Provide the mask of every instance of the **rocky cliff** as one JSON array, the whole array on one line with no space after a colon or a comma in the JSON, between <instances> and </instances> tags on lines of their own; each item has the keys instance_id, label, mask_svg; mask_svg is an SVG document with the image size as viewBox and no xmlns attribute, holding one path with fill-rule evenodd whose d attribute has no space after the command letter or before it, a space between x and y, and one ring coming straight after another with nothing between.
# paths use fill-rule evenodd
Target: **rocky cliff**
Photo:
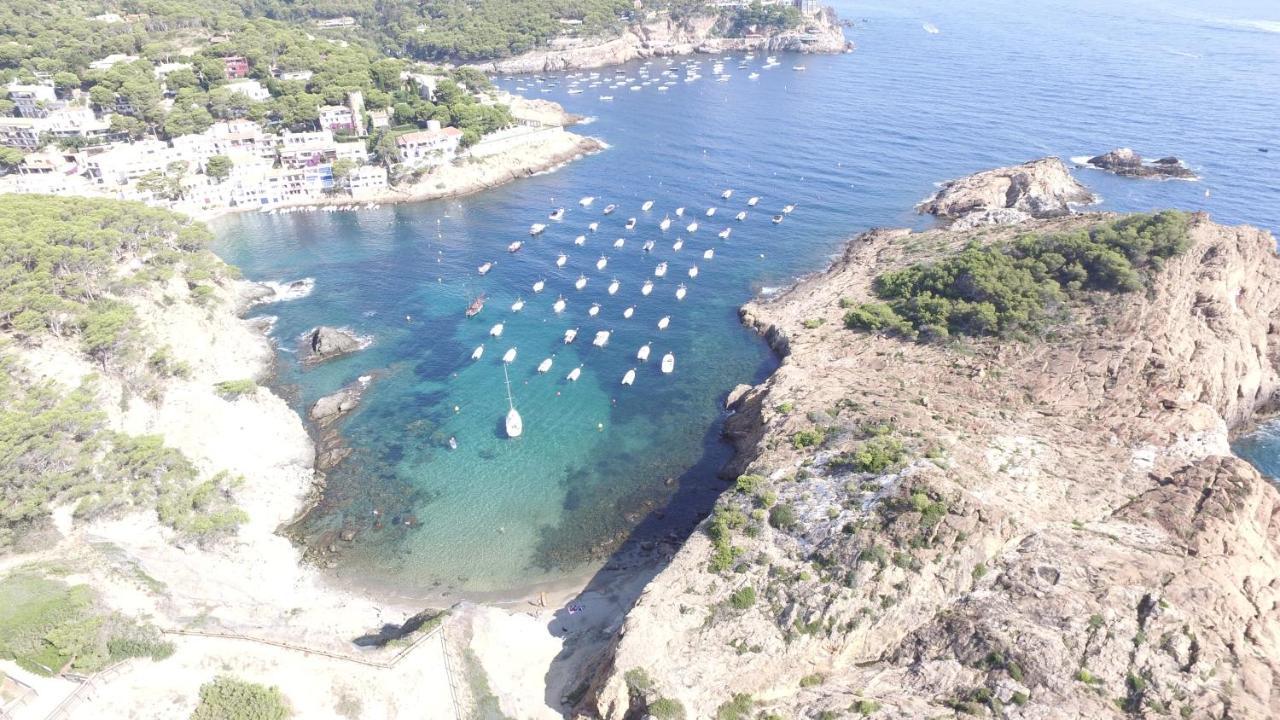
<instances>
[{"instance_id":1,"label":"rocky cliff","mask_svg":"<svg viewBox=\"0 0 1280 720\"><path fill-rule=\"evenodd\" d=\"M1046 157L1018 165L987 170L944 183L935 194L918 205L917 211L953 222L956 230L983 225L1013 224L1034 218L1046 218L1071 214L1073 205L1094 203L1094 195L1073 177L1064 163L1058 157Z\"/></svg>"},{"instance_id":2,"label":"rocky cliff","mask_svg":"<svg viewBox=\"0 0 1280 720\"><path fill-rule=\"evenodd\" d=\"M616 38L564 42L552 48L534 51L510 58L473 65L488 73L510 74L531 73L602 67L650 57L738 51L832 53L844 52L853 46L845 38L834 10L825 8L796 29L757 37L743 38L721 37L722 23L718 16L701 16L680 22L665 18L629 26Z\"/></svg>"},{"instance_id":3,"label":"rocky cliff","mask_svg":"<svg viewBox=\"0 0 1280 720\"><path fill-rule=\"evenodd\" d=\"M874 275L966 244L1011 238L1016 232L1074 229L1102 219L1095 214L968 231L876 231L857 238L834 267L770 301L748 304L742 314L785 358L775 375L737 400L727 430L739 445L741 479L720 500L717 511L650 584L624 622L610 668L602 670L582 710L610 719L680 712L692 719L750 707L749 717L939 718L967 715L1018 718L1264 718L1280 716L1280 494L1227 446L1229 431L1271 402L1279 384L1280 263L1269 233L1192 218L1190 249L1166 264L1147 292L1088 297L1049 338L1020 342L973 339L956 345L920 344L843 328L841 302L869 300Z\"/></svg>"}]
</instances>

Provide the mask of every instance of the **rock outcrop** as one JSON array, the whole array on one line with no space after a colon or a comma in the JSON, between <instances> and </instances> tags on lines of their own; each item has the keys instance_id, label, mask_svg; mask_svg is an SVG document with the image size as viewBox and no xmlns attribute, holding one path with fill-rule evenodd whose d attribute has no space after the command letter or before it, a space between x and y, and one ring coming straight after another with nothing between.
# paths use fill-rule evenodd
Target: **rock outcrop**
<instances>
[{"instance_id":1,"label":"rock outcrop","mask_svg":"<svg viewBox=\"0 0 1280 720\"><path fill-rule=\"evenodd\" d=\"M1109 171L1118 175L1143 178L1166 179L1194 179L1198 176L1176 157L1167 157L1148 162L1130 148L1120 148L1098 156L1087 159L1087 165Z\"/></svg>"},{"instance_id":2,"label":"rock outcrop","mask_svg":"<svg viewBox=\"0 0 1280 720\"><path fill-rule=\"evenodd\" d=\"M959 346L915 343L843 329L841 300L870 301L875 275L969 243L1010 239L1020 232L1071 230L1102 219L1091 214L979 231L872 232L854 241L838 264L774 299L746 305L742 316L787 355L771 379L741 397L727 428L739 445L738 471L749 473L647 588L624 622L611 663L597 677L582 710L615 720L679 702L689 718L709 718L736 694L750 695L754 716L1106 718L1142 717L1269 718L1280 715L1280 492L1229 450L1228 432L1271 403L1280 387L1280 267L1273 236L1253 228L1220 226L1194 215L1189 250L1167 262L1147 292L1096 296L1076 304L1052 337L1031 342L968 341ZM892 457L896 445L902 458L883 466L869 447Z\"/></svg>"},{"instance_id":3,"label":"rock outcrop","mask_svg":"<svg viewBox=\"0 0 1280 720\"><path fill-rule=\"evenodd\" d=\"M350 384L336 392L321 398L314 403L309 412L309 418L321 428L325 427L344 417L357 407L365 391L372 380L372 376L362 376L355 382Z\"/></svg>"},{"instance_id":4,"label":"rock outcrop","mask_svg":"<svg viewBox=\"0 0 1280 720\"><path fill-rule=\"evenodd\" d=\"M847 41L834 10L826 8L807 19L802 27L769 35L746 38L719 37L723 24L719 16L699 16L680 22L666 18L628 26L619 37L556 41L550 49L534 51L510 58L472 65L488 73L520 74L603 67L650 57L751 50L765 52L839 53L852 49L852 44Z\"/></svg>"},{"instance_id":5,"label":"rock outcrop","mask_svg":"<svg viewBox=\"0 0 1280 720\"><path fill-rule=\"evenodd\" d=\"M367 339L360 337L350 330L325 326L318 326L305 335L305 344L307 353L306 361L310 363L317 363L361 350L368 345Z\"/></svg>"},{"instance_id":6,"label":"rock outcrop","mask_svg":"<svg viewBox=\"0 0 1280 720\"><path fill-rule=\"evenodd\" d=\"M1067 215L1072 212L1071 205L1092 203L1095 199L1091 192L1074 178L1065 164L1057 157L1046 157L1019 165L988 170L947 182L932 196L917 206L916 211L956 222L959 230L980 225L1019 223L1029 218L1046 218Z\"/></svg>"}]
</instances>

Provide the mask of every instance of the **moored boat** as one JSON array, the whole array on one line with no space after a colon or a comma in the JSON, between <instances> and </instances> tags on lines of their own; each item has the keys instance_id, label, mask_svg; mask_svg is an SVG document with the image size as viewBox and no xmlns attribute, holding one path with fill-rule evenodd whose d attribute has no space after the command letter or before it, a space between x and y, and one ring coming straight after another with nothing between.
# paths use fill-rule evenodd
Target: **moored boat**
<instances>
[{"instance_id":1,"label":"moored boat","mask_svg":"<svg viewBox=\"0 0 1280 720\"><path fill-rule=\"evenodd\" d=\"M659 330L665 330L669 326L670 322L670 316L664 316L658 321L657 326Z\"/></svg>"},{"instance_id":2,"label":"moored boat","mask_svg":"<svg viewBox=\"0 0 1280 720\"><path fill-rule=\"evenodd\" d=\"M596 333L593 342L594 346L602 348L607 345L610 335L610 331L602 330Z\"/></svg>"},{"instance_id":3,"label":"moored boat","mask_svg":"<svg viewBox=\"0 0 1280 720\"><path fill-rule=\"evenodd\" d=\"M776 225L776 224L780 224L783 220L784 216L780 214L772 216L772 223Z\"/></svg>"},{"instance_id":4,"label":"moored boat","mask_svg":"<svg viewBox=\"0 0 1280 720\"><path fill-rule=\"evenodd\" d=\"M613 246L615 248L622 248L625 244L625 238L619 238L614 241Z\"/></svg>"},{"instance_id":5,"label":"moored boat","mask_svg":"<svg viewBox=\"0 0 1280 720\"><path fill-rule=\"evenodd\" d=\"M654 274L657 277L662 277L666 275L667 269L667 264L665 261L660 263L655 267Z\"/></svg>"},{"instance_id":6,"label":"moored boat","mask_svg":"<svg viewBox=\"0 0 1280 720\"><path fill-rule=\"evenodd\" d=\"M556 263L555 263L557 267L564 267L567 262L567 255L561 253L557 258Z\"/></svg>"},{"instance_id":7,"label":"moored boat","mask_svg":"<svg viewBox=\"0 0 1280 720\"><path fill-rule=\"evenodd\" d=\"M520 436L523 428L522 419L515 407L511 391L509 377L506 371L506 367L504 364L504 380L506 385L509 404L509 410L505 418L505 429L509 438L514 438Z\"/></svg>"},{"instance_id":8,"label":"moored boat","mask_svg":"<svg viewBox=\"0 0 1280 720\"><path fill-rule=\"evenodd\" d=\"M479 360L483 355L485 349L483 343L474 349L471 355L471 360Z\"/></svg>"},{"instance_id":9,"label":"moored boat","mask_svg":"<svg viewBox=\"0 0 1280 720\"><path fill-rule=\"evenodd\" d=\"M734 217L738 221L744 221L747 217L747 211L741 211Z\"/></svg>"},{"instance_id":10,"label":"moored boat","mask_svg":"<svg viewBox=\"0 0 1280 720\"><path fill-rule=\"evenodd\" d=\"M671 373L674 369L675 359L673 353L666 353L662 359L661 370L663 374Z\"/></svg>"},{"instance_id":11,"label":"moored boat","mask_svg":"<svg viewBox=\"0 0 1280 720\"><path fill-rule=\"evenodd\" d=\"M646 296L650 294L653 288L653 282L650 280L646 280L643 284L641 289L642 295Z\"/></svg>"},{"instance_id":12,"label":"moored boat","mask_svg":"<svg viewBox=\"0 0 1280 720\"><path fill-rule=\"evenodd\" d=\"M646 200L642 205L642 211L648 211L652 208L654 204L654 200Z\"/></svg>"},{"instance_id":13,"label":"moored boat","mask_svg":"<svg viewBox=\"0 0 1280 720\"><path fill-rule=\"evenodd\" d=\"M604 208L603 213L607 215L613 213L616 209L616 204L609 204Z\"/></svg>"},{"instance_id":14,"label":"moored boat","mask_svg":"<svg viewBox=\"0 0 1280 720\"><path fill-rule=\"evenodd\" d=\"M673 251L678 251L682 249L684 242L682 238L678 238L676 242L672 246Z\"/></svg>"},{"instance_id":15,"label":"moored boat","mask_svg":"<svg viewBox=\"0 0 1280 720\"><path fill-rule=\"evenodd\" d=\"M631 230L635 228L637 223L637 219L633 217L627 220L624 227L628 230Z\"/></svg>"},{"instance_id":16,"label":"moored boat","mask_svg":"<svg viewBox=\"0 0 1280 720\"><path fill-rule=\"evenodd\" d=\"M529 233L531 236L535 236L545 231L547 225L540 223L535 223L530 226Z\"/></svg>"},{"instance_id":17,"label":"moored boat","mask_svg":"<svg viewBox=\"0 0 1280 720\"><path fill-rule=\"evenodd\" d=\"M579 200L580 206L584 207L588 207L594 202L595 198L594 196L585 196Z\"/></svg>"},{"instance_id":18,"label":"moored boat","mask_svg":"<svg viewBox=\"0 0 1280 720\"><path fill-rule=\"evenodd\" d=\"M650 344L647 343L640 347L636 356L638 361L645 362L649 357L651 349Z\"/></svg>"},{"instance_id":19,"label":"moored boat","mask_svg":"<svg viewBox=\"0 0 1280 720\"><path fill-rule=\"evenodd\" d=\"M726 228L719 232L717 236L721 239L728 239L732 232L732 228Z\"/></svg>"},{"instance_id":20,"label":"moored boat","mask_svg":"<svg viewBox=\"0 0 1280 720\"><path fill-rule=\"evenodd\" d=\"M675 294L676 300L683 300L687 293L687 289L684 284L680 284L677 289Z\"/></svg>"},{"instance_id":21,"label":"moored boat","mask_svg":"<svg viewBox=\"0 0 1280 720\"><path fill-rule=\"evenodd\" d=\"M748 199L747 204L750 207L755 207L758 203L760 199L758 196L753 196Z\"/></svg>"},{"instance_id":22,"label":"moored boat","mask_svg":"<svg viewBox=\"0 0 1280 720\"><path fill-rule=\"evenodd\" d=\"M560 207L551 212L548 216L550 220L555 221L561 220L564 216L565 210L563 207Z\"/></svg>"},{"instance_id":23,"label":"moored boat","mask_svg":"<svg viewBox=\"0 0 1280 720\"><path fill-rule=\"evenodd\" d=\"M623 311L623 315L624 319L629 319L633 316L635 308L634 305L628 307Z\"/></svg>"},{"instance_id":24,"label":"moored boat","mask_svg":"<svg viewBox=\"0 0 1280 720\"><path fill-rule=\"evenodd\" d=\"M629 386L633 384L635 379L636 374L636 370L634 368L628 370L624 375L620 383L625 386Z\"/></svg>"},{"instance_id":25,"label":"moored boat","mask_svg":"<svg viewBox=\"0 0 1280 720\"><path fill-rule=\"evenodd\" d=\"M545 287L545 280L540 279L533 284L532 288L533 292L538 293L542 292Z\"/></svg>"},{"instance_id":26,"label":"moored boat","mask_svg":"<svg viewBox=\"0 0 1280 720\"><path fill-rule=\"evenodd\" d=\"M733 191L732 189L725 189L721 194L721 198L726 200L731 198Z\"/></svg>"},{"instance_id":27,"label":"moored boat","mask_svg":"<svg viewBox=\"0 0 1280 720\"><path fill-rule=\"evenodd\" d=\"M617 293L620 287L620 283L615 277L609 285L607 289L608 294L612 295Z\"/></svg>"},{"instance_id":28,"label":"moored boat","mask_svg":"<svg viewBox=\"0 0 1280 720\"><path fill-rule=\"evenodd\" d=\"M486 301L486 295L482 292L472 300L465 312L465 316L468 318L473 317L479 313L483 308Z\"/></svg>"},{"instance_id":29,"label":"moored boat","mask_svg":"<svg viewBox=\"0 0 1280 720\"><path fill-rule=\"evenodd\" d=\"M578 380L581 374L581 365L571 370L567 376L567 380L572 382Z\"/></svg>"},{"instance_id":30,"label":"moored boat","mask_svg":"<svg viewBox=\"0 0 1280 720\"><path fill-rule=\"evenodd\" d=\"M585 235L579 235L574 239L574 244L579 246L584 245L586 240Z\"/></svg>"},{"instance_id":31,"label":"moored boat","mask_svg":"<svg viewBox=\"0 0 1280 720\"><path fill-rule=\"evenodd\" d=\"M581 275L575 282L575 287L577 290L581 290L585 287L587 283L587 279L585 275Z\"/></svg>"},{"instance_id":32,"label":"moored boat","mask_svg":"<svg viewBox=\"0 0 1280 720\"><path fill-rule=\"evenodd\" d=\"M689 268L688 272L689 278L696 278L699 272L698 266L694 265Z\"/></svg>"},{"instance_id":33,"label":"moored boat","mask_svg":"<svg viewBox=\"0 0 1280 720\"><path fill-rule=\"evenodd\" d=\"M717 208L713 207L709 207L705 213L707 217L711 217L715 215Z\"/></svg>"},{"instance_id":34,"label":"moored boat","mask_svg":"<svg viewBox=\"0 0 1280 720\"><path fill-rule=\"evenodd\" d=\"M686 228L687 232L693 233L696 232L699 226L696 221L689 224Z\"/></svg>"},{"instance_id":35,"label":"moored boat","mask_svg":"<svg viewBox=\"0 0 1280 720\"><path fill-rule=\"evenodd\" d=\"M684 207L680 207L676 208L675 213L677 217L682 217L684 214Z\"/></svg>"},{"instance_id":36,"label":"moored boat","mask_svg":"<svg viewBox=\"0 0 1280 720\"><path fill-rule=\"evenodd\" d=\"M598 230L599 224L598 222L593 222L588 225L589 232L595 232Z\"/></svg>"},{"instance_id":37,"label":"moored boat","mask_svg":"<svg viewBox=\"0 0 1280 720\"><path fill-rule=\"evenodd\" d=\"M659 224L660 230L666 232L664 231L668 230L671 224L670 216L666 216Z\"/></svg>"},{"instance_id":38,"label":"moored boat","mask_svg":"<svg viewBox=\"0 0 1280 720\"><path fill-rule=\"evenodd\" d=\"M563 297L559 297L553 305L553 311L558 314L562 312L565 308L566 302Z\"/></svg>"},{"instance_id":39,"label":"moored boat","mask_svg":"<svg viewBox=\"0 0 1280 720\"><path fill-rule=\"evenodd\" d=\"M794 211L796 205L790 204L785 206L782 210L783 215L789 214Z\"/></svg>"},{"instance_id":40,"label":"moored boat","mask_svg":"<svg viewBox=\"0 0 1280 720\"><path fill-rule=\"evenodd\" d=\"M518 298L511 306L511 311L516 312L520 312L523 308L525 304L522 298Z\"/></svg>"},{"instance_id":41,"label":"moored boat","mask_svg":"<svg viewBox=\"0 0 1280 720\"><path fill-rule=\"evenodd\" d=\"M548 372L551 368L553 364L553 359L549 357L543 360L539 365L536 371L541 374Z\"/></svg>"},{"instance_id":42,"label":"moored boat","mask_svg":"<svg viewBox=\"0 0 1280 720\"><path fill-rule=\"evenodd\" d=\"M491 270L493 266L493 262L486 262L482 264L477 268L478 274L483 275L487 274Z\"/></svg>"},{"instance_id":43,"label":"moored boat","mask_svg":"<svg viewBox=\"0 0 1280 720\"><path fill-rule=\"evenodd\" d=\"M489 334L494 337L499 337L502 335L504 328L504 324L501 322L494 324L491 329Z\"/></svg>"},{"instance_id":44,"label":"moored boat","mask_svg":"<svg viewBox=\"0 0 1280 720\"><path fill-rule=\"evenodd\" d=\"M600 305L597 303L593 303L591 307L589 308L588 313L590 317L594 317L599 314L600 309Z\"/></svg>"},{"instance_id":45,"label":"moored boat","mask_svg":"<svg viewBox=\"0 0 1280 720\"><path fill-rule=\"evenodd\" d=\"M512 347L505 352L503 356L503 362L508 364L512 362L516 359L517 355L517 348Z\"/></svg>"},{"instance_id":46,"label":"moored boat","mask_svg":"<svg viewBox=\"0 0 1280 720\"><path fill-rule=\"evenodd\" d=\"M578 332L578 328L572 328L565 331L564 336L564 344L571 344L576 338Z\"/></svg>"},{"instance_id":47,"label":"moored boat","mask_svg":"<svg viewBox=\"0 0 1280 720\"><path fill-rule=\"evenodd\" d=\"M608 261L606 257L602 255L596 262L596 266L597 270L603 270L607 265Z\"/></svg>"}]
</instances>

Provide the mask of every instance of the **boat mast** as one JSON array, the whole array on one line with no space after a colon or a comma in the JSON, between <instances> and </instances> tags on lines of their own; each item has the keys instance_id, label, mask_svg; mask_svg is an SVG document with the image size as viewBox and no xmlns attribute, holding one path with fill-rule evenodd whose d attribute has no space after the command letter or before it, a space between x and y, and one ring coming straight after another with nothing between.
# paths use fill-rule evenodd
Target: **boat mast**
<instances>
[{"instance_id":1,"label":"boat mast","mask_svg":"<svg viewBox=\"0 0 1280 720\"><path fill-rule=\"evenodd\" d=\"M514 410L514 405L510 385L509 377L507 372L506 363L503 364L504 378L506 386L509 404L509 409Z\"/></svg>"}]
</instances>

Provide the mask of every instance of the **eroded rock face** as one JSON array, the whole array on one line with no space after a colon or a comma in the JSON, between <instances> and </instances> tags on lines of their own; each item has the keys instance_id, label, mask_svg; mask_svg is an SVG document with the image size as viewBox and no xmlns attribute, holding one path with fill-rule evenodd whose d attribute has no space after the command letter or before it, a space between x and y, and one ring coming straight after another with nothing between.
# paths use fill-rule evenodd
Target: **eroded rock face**
<instances>
[{"instance_id":1,"label":"eroded rock face","mask_svg":"<svg viewBox=\"0 0 1280 720\"><path fill-rule=\"evenodd\" d=\"M1085 227L1105 216L1075 216L975 232L867 233L828 271L769 301L748 304L742 317L788 354L771 379L744 395L726 428L741 450L736 471L763 477L754 495L730 490L718 501L728 524L729 570L710 533L696 532L630 611L612 658L588 694L591 714L618 720L663 697L682 703L688 717L711 717L735 693L751 694L758 712L798 718L862 709L884 718L952 717L956 711L1022 718L1125 718L1137 715L1226 719L1280 718L1280 494L1253 467L1229 454L1228 434L1280 391L1280 261L1269 233L1192 218L1190 250L1168 262L1148 292L1101 296L1071 306L1072 317L1051 339L1014 343L970 341L961 348L913 343L842 329L840 300L870 301L875 275L966 243ZM901 442L906 456L897 468L861 470L856 452L878 436ZM633 688L641 670L650 689Z\"/></svg>"},{"instance_id":2,"label":"eroded rock face","mask_svg":"<svg viewBox=\"0 0 1280 720\"><path fill-rule=\"evenodd\" d=\"M1148 162L1130 148L1121 148L1088 159L1087 164L1091 166L1112 172L1118 175L1145 178L1164 178L1193 179L1197 176L1176 157L1167 157Z\"/></svg>"},{"instance_id":3,"label":"eroded rock face","mask_svg":"<svg viewBox=\"0 0 1280 720\"><path fill-rule=\"evenodd\" d=\"M361 350L367 346L367 341L348 329L325 326L319 326L306 335L305 343L307 352L307 361L312 363L319 362Z\"/></svg>"},{"instance_id":4,"label":"eroded rock face","mask_svg":"<svg viewBox=\"0 0 1280 720\"><path fill-rule=\"evenodd\" d=\"M1042 218L1063 216L1072 213L1071 205L1092 203L1094 198L1091 192L1074 178L1064 163L1057 157L1046 157L1019 165L989 170L947 182L931 197L917 206L917 211L960 223L960 229L987 224L1007 224L1024 221L1027 217Z\"/></svg>"}]
</instances>

